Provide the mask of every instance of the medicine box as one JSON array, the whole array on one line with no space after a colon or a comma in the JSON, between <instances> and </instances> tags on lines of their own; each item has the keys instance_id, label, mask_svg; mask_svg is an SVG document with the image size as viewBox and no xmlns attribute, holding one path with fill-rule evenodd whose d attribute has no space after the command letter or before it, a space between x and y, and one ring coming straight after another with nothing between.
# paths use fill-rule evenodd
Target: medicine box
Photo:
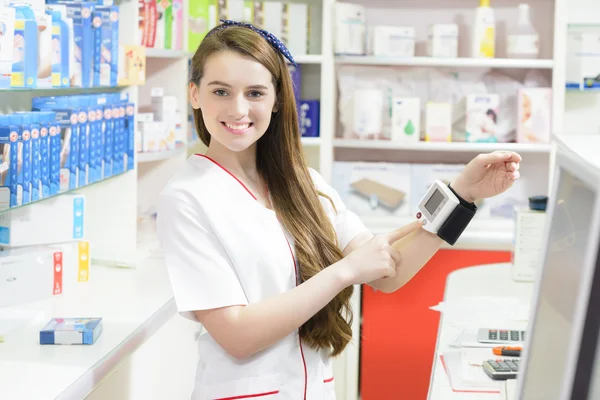
<instances>
[{"instance_id":1,"label":"medicine box","mask_svg":"<svg viewBox=\"0 0 600 400\"><path fill-rule=\"evenodd\" d=\"M348 3L335 2L335 23L334 27L335 31L334 43L335 53L345 55L364 55L366 50L365 42L366 22L366 8L360 5Z\"/></svg>"},{"instance_id":2,"label":"medicine box","mask_svg":"<svg viewBox=\"0 0 600 400\"><path fill-rule=\"evenodd\" d=\"M369 29L367 42L368 46L368 53L377 56L412 57L415 55L415 30L413 27L391 26L374 26Z\"/></svg>"},{"instance_id":3,"label":"medicine box","mask_svg":"<svg viewBox=\"0 0 600 400\"><path fill-rule=\"evenodd\" d=\"M552 88L521 88L518 92L518 110L517 133L517 142L522 143L548 143L550 140L551 132Z\"/></svg>"},{"instance_id":4,"label":"medicine box","mask_svg":"<svg viewBox=\"0 0 600 400\"><path fill-rule=\"evenodd\" d=\"M425 141L438 142L450 142L452 137L452 111L450 103L444 103L428 102L426 105L425 130Z\"/></svg>"},{"instance_id":5,"label":"medicine box","mask_svg":"<svg viewBox=\"0 0 600 400\"><path fill-rule=\"evenodd\" d=\"M497 123L498 119L499 100L499 95L495 94L471 94L466 96L466 142L487 142L494 143L498 141L496 136L498 127Z\"/></svg>"},{"instance_id":6,"label":"medicine box","mask_svg":"<svg viewBox=\"0 0 600 400\"><path fill-rule=\"evenodd\" d=\"M320 104L319 100L301 100L299 109L300 111L300 128L302 137L319 137L320 115Z\"/></svg>"},{"instance_id":7,"label":"medicine box","mask_svg":"<svg viewBox=\"0 0 600 400\"><path fill-rule=\"evenodd\" d=\"M566 72L565 81L567 88L578 89L592 89L600 87L600 30L597 26L583 25L581 26L569 26L566 47Z\"/></svg>"},{"instance_id":8,"label":"medicine box","mask_svg":"<svg viewBox=\"0 0 600 400\"><path fill-rule=\"evenodd\" d=\"M308 38L309 16L309 5L301 3L283 3L283 15L282 34L281 39L293 56L303 55L308 53Z\"/></svg>"},{"instance_id":9,"label":"medicine box","mask_svg":"<svg viewBox=\"0 0 600 400\"><path fill-rule=\"evenodd\" d=\"M11 87L11 78L13 59L14 36L15 28L15 8L0 5L0 21L4 24L0 28L1 33L0 38L0 89L5 89Z\"/></svg>"},{"instance_id":10,"label":"medicine box","mask_svg":"<svg viewBox=\"0 0 600 400\"><path fill-rule=\"evenodd\" d=\"M339 194L346 207L361 217L366 216L409 216L411 194L410 190L411 176L411 169L410 164L359 162L358 162L334 162L332 180L334 188Z\"/></svg>"},{"instance_id":11,"label":"medicine box","mask_svg":"<svg viewBox=\"0 0 600 400\"><path fill-rule=\"evenodd\" d=\"M458 25L454 24L434 24L429 27L428 33L427 50L427 55L431 57L452 58L458 57L458 40L459 32Z\"/></svg>"},{"instance_id":12,"label":"medicine box","mask_svg":"<svg viewBox=\"0 0 600 400\"><path fill-rule=\"evenodd\" d=\"M528 208L519 208L516 213L516 217L514 243L514 250L512 254L512 262L511 271L512 279L516 281L533 281L538 270L541 265L541 256L546 219L546 213L542 211L532 210Z\"/></svg>"},{"instance_id":13,"label":"medicine box","mask_svg":"<svg viewBox=\"0 0 600 400\"><path fill-rule=\"evenodd\" d=\"M420 98L403 98L397 97L392 100L392 121L391 140L399 143L410 144L418 143L420 140Z\"/></svg>"},{"instance_id":14,"label":"medicine box","mask_svg":"<svg viewBox=\"0 0 600 400\"><path fill-rule=\"evenodd\" d=\"M0 246L9 247L18 247L77 241L85 238L85 197L81 195L64 194L37 204L35 207L27 207L19 208L0 214Z\"/></svg>"},{"instance_id":15,"label":"medicine box","mask_svg":"<svg viewBox=\"0 0 600 400\"><path fill-rule=\"evenodd\" d=\"M301 65L295 66L288 64L287 67L290 74L291 79L295 98L296 99L296 103L300 103L301 93L301 81L302 83L301 76L302 78L301 71Z\"/></svg>"},{"instance_id":16,"label":"medicine box","mask_svg":"<svg viewBox=\"0 0 600 400\"><path fill-rule=\"evenodd\" d=\"M102 318L52 318L40 332L40 345L90 345L94 343L103 331L103 327Z\"/></svg>"},{"instance_id":17,"label":"medicine box","mask_svg":"<svg viewBox=\"0 0 600 400\"><path fill-rule=\"evenodd\" d=\"M217 0L190 0L188 8L189 12L188 35L188 51L194 53L195 53L200 43L208 31L217 26L218 22L218 7ZM144 32L150 30L145 28ZM149 45L142 43L142 45Z\"/></svg>"}]
</instances>

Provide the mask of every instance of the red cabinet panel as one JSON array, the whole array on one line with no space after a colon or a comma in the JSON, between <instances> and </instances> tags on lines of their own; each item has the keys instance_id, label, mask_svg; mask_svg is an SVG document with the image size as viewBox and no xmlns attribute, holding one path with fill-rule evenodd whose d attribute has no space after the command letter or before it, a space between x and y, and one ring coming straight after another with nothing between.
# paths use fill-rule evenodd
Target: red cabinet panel
<instances>
[{"instance_id":1,"label":"red cabinet panel","mask_svg":"<svg viewBox=\"0 0 600 400\"><path fill-rule=\"evenodd\" d=\"M362 307L363 324L362 329L360 370L361 400L425 400L427 395L440 314L428 308L443 300L445 284L448 274L458 269L478 265L505 262L510 262L510 252L497 252L458 250L440 250L420 272L405 286L393 294L374 292L371 287L363 286Z\"/></svg>"}]
</instances>

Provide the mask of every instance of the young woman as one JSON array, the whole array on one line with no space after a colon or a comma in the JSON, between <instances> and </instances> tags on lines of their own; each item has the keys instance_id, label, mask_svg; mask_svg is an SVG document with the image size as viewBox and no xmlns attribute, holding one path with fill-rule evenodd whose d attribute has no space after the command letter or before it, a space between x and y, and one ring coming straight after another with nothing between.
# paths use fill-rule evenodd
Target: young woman
<instances>
[{"instance_id":1,"label":"young woman","mask_svg":"<svg viewBox=\"0 0 600 400\"><path fill-rule=\"evenodd\" d=\"M270 399L335 399L331 359L342 351L351 338L349 300L355 284L367 284L385 292L392 292L403 286L437 251L443 241L426 231L416 222L384 235L372 236L359 218L346 208L338 195L315 170L307 168L301 145L295 99L285 59L294 62L283 45L270 34L247 25L226 21L206 36L192 59L192 75L189 87L198 135L208 147L206 155L193 155L160 194L158 210L158 228L178 309L181 313L201 323L207 332L199 338L200 361L197 371L194 399L235 399L263 397ZM504 192L519 176L519 154L497 152L476 157L452 185L459 196L470 202Z\"/></svg>"}]
</instances>

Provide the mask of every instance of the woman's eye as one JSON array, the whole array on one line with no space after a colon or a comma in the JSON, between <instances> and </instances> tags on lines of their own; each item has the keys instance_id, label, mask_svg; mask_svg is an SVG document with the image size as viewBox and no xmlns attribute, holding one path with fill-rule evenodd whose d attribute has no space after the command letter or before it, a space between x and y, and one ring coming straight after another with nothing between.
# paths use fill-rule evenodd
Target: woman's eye
<instances>
[{"instance_id":1,"label":"woman's eye","mask_svg":"<svg viewBox=\"0 0 600 400\"><path fill-rule=\"evenodd\" d=\"M215 94L218 96L223 96L227 95L227 92L223 90L222 90L218 89L220 90L215 90L214 93Z\"/></svg>"},{"instance_id":2,"label":"woman's eye","mask_svg":"<svg viewBox=\"0 0 600 400\"><path fill-rule=\"evenodd\" d=\"M263 96L263 93L257 91L253 91L248 94L250 96L248 97L253 97L257 98Z\"/></svg>"}]
</instances>

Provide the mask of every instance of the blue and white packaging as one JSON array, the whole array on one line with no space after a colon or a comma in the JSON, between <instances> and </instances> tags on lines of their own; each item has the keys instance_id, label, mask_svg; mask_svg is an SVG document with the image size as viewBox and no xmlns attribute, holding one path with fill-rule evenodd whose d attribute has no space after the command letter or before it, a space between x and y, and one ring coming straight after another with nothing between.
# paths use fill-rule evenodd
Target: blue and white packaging
<instances>
[{"instance_id":1,"label":"blue and white packaging","mask_svg":"<svg viewBox=\"0 0 600 400\"><path fill-rule=\"evenodd\" d=\"M134 119L135 113L135 103L126 103L126 138L127 142L126 151L126 170L133 170L135 167L135 161L134 157L135 153L135 123Z\"/></svg>"},{"instance_id":2,"label":"blue and white packaging","mask_svg":"<svg viewBox=\"0 0 600 400\"><path fill-rule=\"evenodd\" d=\"M31 183L30 185L30 201L38 201L42 196L40 160L40 133L41 125L37 113L27 112L22 115L26 115L30 122L30 151L26 152L30 155L31 162L30 160L29 168L25 167L25 171L24 175L28 174L29 170L31 171L30 178ZM25 151L25 142L22 149ZM25 153L24 157L28 157ZM24 166L26 165L24 158Z\"/></svg>"},{"instance_id":3,"label":"blue and white packaging","mask_svg":"<svg viewBox=\"0 0 600 400\"><path fill-rule=\"evenodd\" d=\"M50 131L54 128L55 118L55 114L52 112L41 111L37 112L40 123L40 135L39 139L40 155L40 174L42 198L50 197L51 193L50 189L51 183L51 174L50 151L50 137L51 139Z\"/></svg>"},{"instance_id":4,"label":"blue and white packaging","mask_svg":"<svg viewBox=\"0 0 600 400\"><path fill-rule=\"evenodd\" d=\"M15 9L11 7L6 7L0 4L0 22L1 20L0 30L0 89L5 89L11 87L11 79L13 59L14 36L15 28Z\"/></svg>"},{"instance_id":5,"label":"blue and white packaging","mask_svg":"<svg viewBox=\"0 0 600 400\"><path fill-rule=\"evenodd\" d=\"M75 62L72 86L81 87L91 87L93 83L93 60L94 56L92 19L91 17L94 10L94 3L88 2L69 2L61 1L57 4L63 4L67 6L67 17L73 20L73 29Z\"/></svg>"},{"instance_id":6,"label":"blue and white packaging","mask_svg":"<svg viewBox=\"0 0 600 400\"><path fill-rule=\"evenodd\" d=\"M95 62L94 67L94 86L117 86L119 47L119 38L118 34L119 26L118 22L119 14L119 7L115 6L97 6L94 11L93 17Z\"/></svg>"},{"instance_id":7,"label":"blue and white packaging","mask_svg":"<svg viewBox=\"0 0 600 400\"><path fill-rule=\"evenodd\" d=\"M31 202L32 181L31 132L33 119L30 115L23 113L25 114L21 114L22 128L21 133L17 139L19 144L18 149L18 158L20 165L17 180L18 178L18 185L22 188L21 195L22 195L20 204L27 204Z\"/></svg>"},{"instance_id":8,"label":"blue and white packaging","mask_svg":"<svg viewBox=\"0 0 600 400\"><path fill-rule=\"evenodd\" d=\"M89 109L87 99L83 96L69 96L69 103L72 109L77 111L77 117L79 128L79 136L77 142L79 146L77 151L78 155L78 178L77 187L82 187L88 184L89 166L88 164L89 160L89 130L88 117Z\"/></svg>"},{"instance_id":9,"label":"blue and white packaging","mask_svg":"<svg viewBox=\"0 0 600 400\"><path fill-rule=\"evenodd\" d=\"M125 140L125 107L124 103L116 102L115 101L113 109L113 118L115 122L114 126L115 126L113 162L113 175L119 174L124 172L125 168L124 162L125 148L126 141Z\"/></svg>"},{"instance_id":10,"label":"blue and white packaging","mask_svg":"<svg viewBox=\"0 0 600 400\"><path fill-rule=\"evenodd\" d=\"M34 12L28 5L15 5L15 17L14 31L15 43L12 66L11 83L11 87L22 87L33 88L37 87L38 63L38 39L37 24Z\"/></svg>"},{"instance_id":11,"label":"blue and white packaging","mask_svg":"<svg viewBox=\"0 0 600 400\"><path fill-rule=\"evenodd\" d=\"M103 142L104 156L103 160L104 164L103 169L103 178L111 177L113 174L114 134L114 129L113 106L105 102L103 116L104 116L103 131ZM107 101L106 97L101 100Z\"/></svg>"},{"instance_id":12,"label":"blue and white packaging","mask_svg":"<svg viewBox=\"0 0 600 400\"><path fill-rule=\"evenodd\" d=\"M50 198L42 202L37 203L35 207L22 207L0 214L0 244L4 247L18 247L60 243L82 240L85 238L85 223L86 219L84 194L65 194Z\"/></svg>"},{"instance_id":13,"label":"blue and white packaging","mask_svg":"<svg viewBox=\"0 0 600 400\"><path fill-rule=\"evenodd\" d=\"M70 87L70 40L71 32L67 21L63 20L63 16L59 10L52 9L45 11L52 16L52 49L53 53L52 64L52 87ZM66 8L64 11L66 19Z\"/></svg>"},{"instance_id":14,"label":"blue and white packaging","mask_svg":"<svg viewBox=\"0 0 600 400\"><path fill-rule=\"evenodd\" d=\"M4 210L18 205L17 199L18 151L18 139L17 125L15 125L15 119L10 116L0 116L0 155L1 159L0 168L0 210ZM20 130L20 120L18 125Z\"/></svg>"},{"instance_id":15,"label":"blue and white packaging","mask_svg":"<svg viewBox=\"0 0 600 400\"><path fill-rule=\"evenodd\" d=\"M33 99L33 110L38 111L53 111L56 117L56 121L60 127L59 136L61 140L60 145L59 159L60 173L59 192L76 189L78 184L79 138L79 124L78 119L79 109L73 109L71 103L67 97L42 97ZM52 166L52 157L55 157L57 153L55 151L56 141L51 138L50 154Z\"/></svg>"},{"instance_id":16,"label":"blue and white packaging","mask_svg":"<svg viewBox=\"0 0 600 400\"><path fill-rule=\"evenodd\" d=\"M52 318L40 332L40 336L39 340L41 345L90 345L94 343L103 331L102 318Z\"/></svg>"},{"instance_id":17,"label":"blue and white packaging","mask_svg":"<svg viewBox=\"0 0 600 400\"><path fill-rule=\"evenodd\" d=\"M300 114L299 117L301 136L304 137L319 137L320 117L320 104L319 100L301 100L300 103L299 110Z\"/></svg>"},{"instance_id":18,"label":"blue and white packaging","mask_svg":"<svg viewBox=\"0 0 600 400\"><path fill-rule=\"evenodd\" d=\"M75 87L75 77L76 63L75 44L73 19L68 17L67 5L63 4L51 4L47 1L46 6L50 13L58 12L60 16L60 35L61 39L60 44L61 70L61 81L62 87L70 87L72 83ZM54 80L52 85L56 86Z\"/></svg>"}]
</instances>

